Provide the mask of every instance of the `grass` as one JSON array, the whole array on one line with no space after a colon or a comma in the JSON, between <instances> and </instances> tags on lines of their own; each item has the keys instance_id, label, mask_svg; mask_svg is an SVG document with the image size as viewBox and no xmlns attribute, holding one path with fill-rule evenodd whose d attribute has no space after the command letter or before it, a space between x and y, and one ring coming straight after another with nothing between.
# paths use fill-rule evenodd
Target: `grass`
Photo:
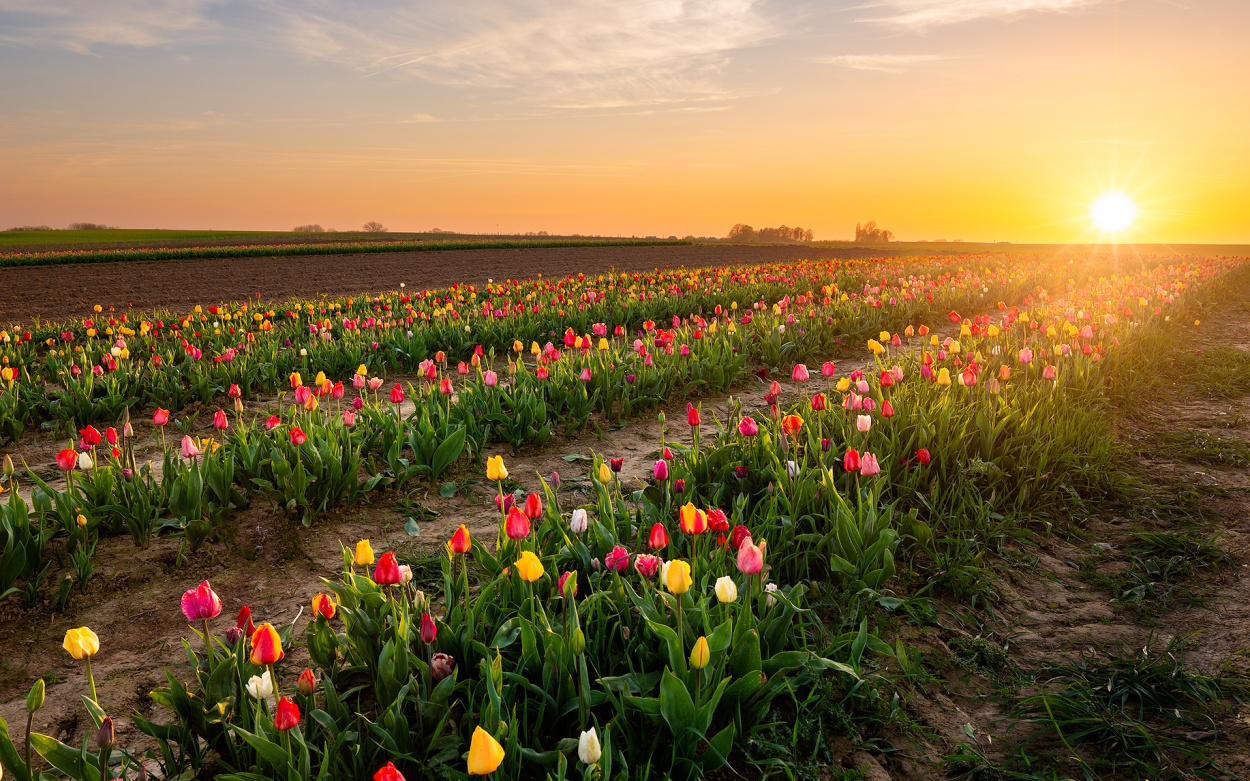
<instances>
[{"instance_id":1,"label":"grass","mask_svg":"<svg viewBox=\"0 0 1250 781\"><path fill-rule=\"evenodd\" d=\"M88 263L192 259L356 254L472 249L552 248L568 247L669 246L691 244L687 241L648 239L510 239L402 240L380 238L379 234L366 240L345 241L330 239L313 243L280 244L264 243L230 246L208 246L62 250L46 252L24 252L0 253L0 267L35 266Z\"/></svg>"},{"instance_id":2,"label":"grass","mask_svg":"<svg viewBox=\"0 0 1250 781\"><path fill-rule=\"evenodd\" d=\"M1184 429L1173 431L1151 433L1144 438L1141 451L1157 457L1174 458L1195 464L1214 466L1235 467L1250 466L1250 446L1239 439L1212 434L1199 430Z\"/></svg>"},{"instance_id":3,"label":"grass","mask_svg":"<svg viewBox=\"0 0 1250 781\"><path fill-rule=\"evenodd\" d=\"M1187 637L1175 637L1160 649L1152 639L1141 649L1127 653L1123 647L1106 657L1089 653L1069 662L1045 666L1036 676L1043 691L1018 699L1018 717L1043 729L1035 737L1052 732L1069 751L1087 778L1096 778L1101 770L1143 779L1189 778L1192 773L1219 772L1206 743L1218 734L1214 716L1232 704L1243 702L1250 694L1250 681L1239 677L1205 674L1186 664Z\"/></svg>"},{"instance_id":4,"label":"grass","mask_svg":"<svg viewBox=\"0 0 1250 781\"><path fill-rule=\"evenodd\" d=\"M1200 604L1206 601L1206 589L1197 585L1199 575L1225 568L1232 563L1232 557L1218 543L1219 533L1205 537L1179 532L1134 532L1127 547L1128 568L1113 574L1099 574L1093 571L1094 567L1111 559L1109 555L1090 557L1078 563L1086 581L1113 594L1115 602L1134 605L1143 620L1171 607L1178 602Z\"/></svg>"}]
</instances>

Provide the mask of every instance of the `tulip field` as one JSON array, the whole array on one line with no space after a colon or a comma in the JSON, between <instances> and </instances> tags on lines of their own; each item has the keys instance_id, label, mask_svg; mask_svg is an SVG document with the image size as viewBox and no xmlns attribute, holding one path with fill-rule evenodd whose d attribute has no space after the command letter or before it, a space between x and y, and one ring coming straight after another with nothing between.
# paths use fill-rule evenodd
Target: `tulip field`
<instances>
[{"instance_id":1,"label":"tulip field","mask_svg":"<svg viewBox=\"0 0 1250 781\"><path fill-rule=\"evenodd\" d=\"M1247 283L1246 257L946 255L578 274L314 300L204 303L179 313L98 306L58 322L11 323L0 334L0 613L8 671L26 627L55 625L60 649L30 645L0 724L0 762L6 779L400 779L889 778L1013 778L1215 778L1228 772L1178 734L1204 729L1207 705L1250 697L1244 676L1180 667L1132 694L1132 715L1081 719L1067 690L1010 660L999 624L1012 612L1002 584L1037 573L1027 560L1054 536L1090 547L1078 518L1164 516L1126 442L1122 412L1171 393L1160 377L1184 378L1202 322ZM1035 743L983 742L968 714L950 716L963 735L926 737L919 703L942 686L938 647L1015 691L1011 715ZM159 549L169 552L155 604L177 627L178 658L164 664L92 619L124 558ZM299 600L251 602L242 588L213 586L255 578L273 563L265 550L245 556L238 535L262 523L334 560L334 567L290 564L280 580ZM1091 588L1140 587L1094 554L1068 569L1089 568ZM118 698L115 679L157 668L160 682L137 702ZM1231 398L1250 392L1235 354L1219 391ZM924 771L896 747L946 742ZM1205 547L1166 565L1196 567ZM1184 642L1160 650L1159 659L1182 659ZM129 667L107 667L125 641ZM62 702L56 724L41 715Z\"/></svg>"}]
</instances>

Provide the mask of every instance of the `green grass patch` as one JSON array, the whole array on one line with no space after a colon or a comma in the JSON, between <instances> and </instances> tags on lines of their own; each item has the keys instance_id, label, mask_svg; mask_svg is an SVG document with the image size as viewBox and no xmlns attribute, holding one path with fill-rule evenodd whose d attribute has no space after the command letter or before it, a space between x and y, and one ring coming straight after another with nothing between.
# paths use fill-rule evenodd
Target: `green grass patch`
<instances>
[{"instance_id":1,"label":"green grass patch","mask_svg":"<svg viewBox=\"0 0 1250 781\"><path fill-rule=\"evenodd\" d=\"M1239 439L1212 434L1199 430L1185 429L1183 430L1153 433L1144 438L1145 447L1139 451L1157 457L1177 459L1195 464L1228 467L1241 467L1250 466L1250 446Z\"/></svg>"}]
</instances>

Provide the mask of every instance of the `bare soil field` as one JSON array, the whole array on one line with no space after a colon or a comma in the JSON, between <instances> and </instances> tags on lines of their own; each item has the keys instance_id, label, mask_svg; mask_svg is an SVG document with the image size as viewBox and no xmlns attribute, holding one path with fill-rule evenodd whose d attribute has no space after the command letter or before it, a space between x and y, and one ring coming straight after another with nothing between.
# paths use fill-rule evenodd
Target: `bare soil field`
<instances>
[{"instance_id":1,"label":"bare soil field","mask_svg":"<svg viewBox=\"0 0 1250 781\"><path fill-rule=\"evenodd\" d=\"M676 246L590 247L459 250L365 254L105 263L0 269L0 323L11 324L38 318L46 319L85 314L94 305L153 310L258 298L266 301L322 295L339 296L398 289L401 283L415 289L543 275L559 276L608 270L645 271L660 267L697 267L741 263L783 262L798 259L853 258L893 255L890 250L857 248L813 248L796 245L680 245Z\"/></svg>"}]
</instances>

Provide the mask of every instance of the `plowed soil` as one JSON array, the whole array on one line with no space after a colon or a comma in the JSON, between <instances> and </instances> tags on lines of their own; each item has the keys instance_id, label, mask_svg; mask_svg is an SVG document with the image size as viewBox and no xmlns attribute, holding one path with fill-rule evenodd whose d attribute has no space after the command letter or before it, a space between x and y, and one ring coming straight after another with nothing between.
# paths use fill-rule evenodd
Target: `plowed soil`
<instances>
[{"instance_id":1,"label":"plowed soil","mask_svg":"<svg viewBox=\"0 0 1250 781\"><path fill-rule=\"evenodd\" d=\"M104 263L0 269L0 323L15 324L34 319L55 320L88 315L92 306L180 310L196 305L260 298L266 301L323 295L337 296L397 290L403 282L410 290L441 287L455 283L484 284L487 280L600 272L611 268L621 271L647 271L663 267L702 267L738 263L782 262L798 259L853 258L895 254L887 250L770 245L681 245L673 246L494 249L364 254Z\"/></svg>"}]
</instances>

